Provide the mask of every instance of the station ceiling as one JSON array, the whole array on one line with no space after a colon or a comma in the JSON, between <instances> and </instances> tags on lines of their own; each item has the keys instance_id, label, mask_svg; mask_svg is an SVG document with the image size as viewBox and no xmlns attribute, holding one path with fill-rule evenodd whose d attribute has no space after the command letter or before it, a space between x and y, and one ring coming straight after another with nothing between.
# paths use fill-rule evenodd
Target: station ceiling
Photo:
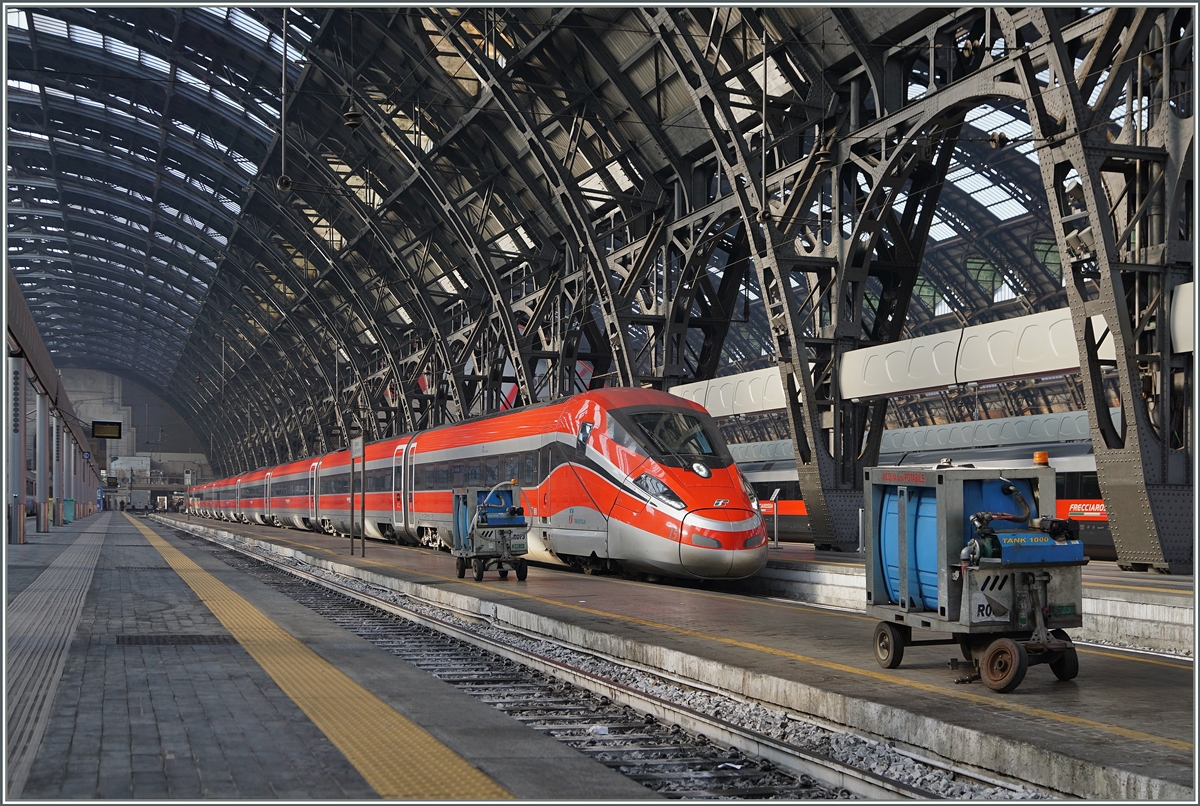
<instances>
[{"instance_id":1,"label":"station ceiling","mask_svg":"<svg viewBox=\"0 0 1200 806\"><path fill-rule=\"evenodd\" d=\"M227 466L325 450L354 419L372 437L432 423L438 406L466 416L603 382L605 333L592 323L546 313L565 296L624 281L619 265L604 277L601 255L621 255L661 209L678 211L718 202L729 176L698 182L721 140L705 123L669 55L678 38L704 50L725 85L747 88L736 106L746 127L761 125L760 106L784 121L794 108L836 110L847 82L873 49L891 47L955 12L944 9L710 8L672 11L673 31L652 30L646 10L633 8L83 8L7 8L7 258L55 363L115 371L161 394L198 432L214 434ZM1062 276L1028 122L1020 104L995 104L968 113L941 194L904 332L912 335L1064 306ZM671 379L685 382L708 366L722 373L764 366L773 347L752 273L740 280L719 360L685 362ZM630 346L644 354L655 297L651 281L630 318ZM708 281L716 286L739 254L733 236L710 251ZM579 361L565 385L550 383L543 358L552 353ZM638 358L635 381L662 384L663 364ZM788 45L768 66L759 40ZM765 68L766 99L751 90Z\"/></svg>"}]
</instances>

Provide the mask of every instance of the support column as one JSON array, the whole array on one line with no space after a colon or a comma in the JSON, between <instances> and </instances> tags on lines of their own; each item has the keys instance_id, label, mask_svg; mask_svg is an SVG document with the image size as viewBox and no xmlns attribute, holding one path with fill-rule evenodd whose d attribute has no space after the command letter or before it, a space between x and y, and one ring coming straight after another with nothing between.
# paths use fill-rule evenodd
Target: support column
<instances>
[{"instance_id":1,"label":"support column","mask_svg":"<svg viewBox=\"0 0 1200 806\"><path fill-rule=\"evenodd\" d=\"M7 365L8 373L6 388L8 398L9 428L9 461L7 465L7 484L11 493L8 503L9 526L8 531L8 542L12 544L25 544L26 449L25 430L25 399L26 387L25 360L19 357L9 357Z\"/></svg>"},{"instance_id":2,"label":"support column","mask_svg":"<svg viewBox=\"0 0 1200 806\"><path fill-rule=\"evenodd\" d=\"M63 470L64 486L63 494L64 514L64 523L72 523L76 518L74 511L75 501L75 481L77 448L74 443L73 436L63 421L62 426L63 458L64 466Z\"/></svg>"},{"instance_id":3,"label":"support column","mask_svg":"<svg viewBox=\"0 0 1200 806\"><path fill-rule=\"evenodd\" d=\"M36 395L35 457L36 491L35 495L36 507L36 531L40 533L49 531L50 516L48 505L50 478L50 446L48 397L39 390Z\"/></svg>"},{"instance_id":4,"label":"support column","mask_svg":"<svg viewBox=\"0 0 1200 806\"><path fill-rule=\"evenodd\" d=\"M52 510L52 525L57 526L63 526L63 465L61 427L61 421L56 411L52 415L50 439L50 447L52 460L52 491L54 504Z\"/></svg>"}]
</instances>

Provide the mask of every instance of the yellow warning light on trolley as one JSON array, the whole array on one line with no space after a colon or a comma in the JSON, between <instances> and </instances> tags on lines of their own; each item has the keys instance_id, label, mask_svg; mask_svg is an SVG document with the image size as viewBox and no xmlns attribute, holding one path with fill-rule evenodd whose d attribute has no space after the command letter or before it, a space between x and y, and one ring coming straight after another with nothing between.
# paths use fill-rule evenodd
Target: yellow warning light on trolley
<instances>
[{"instance_id":1,"label":"yellow warning light on trolley","mask_svg":"<svg viewBox=\"0 0 1200 806\"><path fill-rule=\"evenodd\" d=\"M1033 460L1034 466L1043 467L1049 466L1048 456L1048 452L1044 451L1035 451L1033 455Z\"/></svg>"}]
</instances>

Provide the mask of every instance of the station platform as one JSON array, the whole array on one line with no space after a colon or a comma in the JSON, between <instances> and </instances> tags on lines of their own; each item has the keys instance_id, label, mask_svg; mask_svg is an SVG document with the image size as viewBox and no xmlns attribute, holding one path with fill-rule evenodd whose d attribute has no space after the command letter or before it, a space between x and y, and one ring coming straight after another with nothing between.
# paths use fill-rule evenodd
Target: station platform
<instances>
[{"instance_id":1,"label":"station platform","mask_svg":"<svg viewBox=\"0 0 1200 806\"><path fill-rule=\"evenodd\" d=\"M6 632L8 761L7 800L313 799L327 800L395 798L428 800L505 799L635 799L655 796L650 791L404 662L174 536L170 528L110 511L27 537L26 545L7 545Z\"/></svg>"},{"instance_id":2,"label":"station platform","mask_svg":"<svg viewBox=\"0 0 1200 806\"><path fill-rule=\"evenodd\" d=\"M1194 675L1191 661L1105 647L1079 647L1081 674L1072 682L1059 682L1045 666L1033 667L1018 690L1001 696L978 684L956 685L964 671L949 668L953 647L911 647L901 668L884 671L874 661L870 641L875 622L862 614L773 597L749 596L735 584L650 584L539 567L530 570L528 581L500 580L490 572L482 583L455 578L453 558L445 553L368 541L366 558L351 555L348 538L174 516L162 520L196 531L220 532L376 584L657 669L713 684L764 702L938 758L1030 782L1054 792L1093 799L1157 799L1194 801Z\"/></svg>"}]
</instances>

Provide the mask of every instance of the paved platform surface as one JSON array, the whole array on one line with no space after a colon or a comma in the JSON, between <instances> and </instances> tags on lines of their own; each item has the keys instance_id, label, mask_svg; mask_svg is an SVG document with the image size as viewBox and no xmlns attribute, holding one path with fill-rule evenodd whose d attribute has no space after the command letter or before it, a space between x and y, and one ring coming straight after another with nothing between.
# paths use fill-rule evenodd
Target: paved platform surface
<instances>
[{"instance_id":1,"label":"paved platform surface","mask_svg":"<svg viewBox=\"0 0 1200 806\"><path fill-rule=\"evenodd\" d=\"M348 725L322 730L227 627L242 630L233 620L220 621L191 584L201 578L210 605L236 603L245 618L255 618L303 643L317 657L295 665L327 664L415 727L413 745L384 747L388 766L404 775L435 747L457 759L467 773L427 767L411 791L385 792L390 797L429 799L630 799L654 797L651 792L424 673L173 536L171 529L105 512L44 534L29 533L27 545L6 546L8 778L6 800L161 799L365 800L381 798L370 769L365 772L343 753Z\"/></svg>"},{"instance_id":2,"label":"paved platform surface","mask_svg":"<svg viewBox=\"0 0 1200 806\"><path fill-rule=\"evenodd\" d=\"M1005 766L1004 774L1092 798L1165 797L1192 798L1195 723L1192 663L1103 648L1080 648L1080 676L1072 682L1057 681L1047 666L1033 667L1019 689L1003 696L976 684L955 685L964 672L948 669L952 647L910 647L900 668L885 672L875 662L869 645L875 621L862 615L784 601L735 595L717 585L649 584L534 567L524 584L489 573L482 583L455 579L453 558L445 553L368 541L366 558L351 555L347 538L192 518L191 523L256 538L359 573L419 586L426 595L445 597L464 607L479 601L512 619L564 631L577 639L596 641L650 665L677 665L682 672L731 686L757 698L954 759Z\"/></svg>"}]
</instances>

